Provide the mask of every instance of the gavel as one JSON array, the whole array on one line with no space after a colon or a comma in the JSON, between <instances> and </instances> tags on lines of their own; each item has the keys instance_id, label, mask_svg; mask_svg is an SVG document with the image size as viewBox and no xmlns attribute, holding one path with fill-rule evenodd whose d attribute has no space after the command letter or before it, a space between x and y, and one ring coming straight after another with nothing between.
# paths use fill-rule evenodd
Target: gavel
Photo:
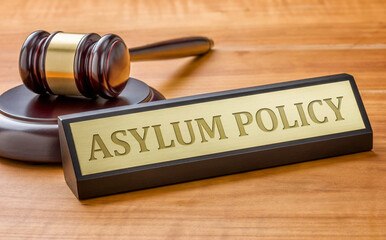
<instances>
[{"instance_id":1,"label":"gavel","mask_svg":"<svg viewBox=\"0 0 386 240\"><path fill-rule=\"evenodd\" d=\"M137 61L168 59L199 55L209 52L213 46L213 41L205 37L189 37L170 40L128 49L122 38L114 34L107 34L102 37L95 33L82 34L72 33L66 33L58 31L51 34L40 30L30 34L25 41L20 52L19 65L19 72L24 85L32 91L38 94L51 94L56 95L83 96L91 98L98 96L109 99L117 97L125 87L130 75L130 62Z\"/></svg>"}]
</instances>

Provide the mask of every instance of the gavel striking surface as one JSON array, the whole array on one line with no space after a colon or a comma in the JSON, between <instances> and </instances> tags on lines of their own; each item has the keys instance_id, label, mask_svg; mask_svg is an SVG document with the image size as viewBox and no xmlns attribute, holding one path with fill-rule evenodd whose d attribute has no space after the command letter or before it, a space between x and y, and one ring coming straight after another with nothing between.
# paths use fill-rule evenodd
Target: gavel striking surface
<instances>
[{"instance_id":1,"label":"gavel striking surface","mask_svg":"<svg viewBox=\"0 0 386 240\"><path fill-rule=\"evenodd\" d=\"M110 99L96 98L92 99L81 97L71 97L47 95L38 95L30 91L23 85L18 86L7 91L0 96L0 156L18 160L34 162L50 162L52 163L61 161L58 133L57 117L61 115L94 110L116 107L160 100L164 99L163 95L139 80L130 78L125 88L119 97L114 99Z\"/></svg>"}]
</instances>

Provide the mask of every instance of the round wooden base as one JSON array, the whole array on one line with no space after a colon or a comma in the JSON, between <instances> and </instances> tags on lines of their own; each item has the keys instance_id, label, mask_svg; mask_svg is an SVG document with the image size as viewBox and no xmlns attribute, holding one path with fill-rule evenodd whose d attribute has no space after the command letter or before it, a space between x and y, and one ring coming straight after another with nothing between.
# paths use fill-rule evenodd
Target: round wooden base
<instances>
[{"instance_id":1,"label":"round wooden base","mask_svg":"<svg viewBox=\"0 0 386 240\"><path fill-rule=\"evenodd\" d=\"M18 86L7 91L0 96L0 156L7 158L24 161L57 163L61 162L60 149L58 133L57 117L61 115L115 107L160 100L164 99L163 95L141 81L131 78L128 82L126 87L118 98L109 100L101 98L89 99L82 97L72 97L44 95L37 95L29 90L23 85Z\"/></svg>"}]
</instances>

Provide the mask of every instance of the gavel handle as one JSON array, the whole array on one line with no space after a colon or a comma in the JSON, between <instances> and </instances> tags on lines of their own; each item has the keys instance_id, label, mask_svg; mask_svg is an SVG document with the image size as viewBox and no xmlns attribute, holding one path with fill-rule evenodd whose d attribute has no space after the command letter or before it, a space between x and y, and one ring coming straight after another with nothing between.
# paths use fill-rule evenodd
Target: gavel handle
<instances>
[{"instance_id":1,"label":"gavel handle","mask_svg":"<svg viewBox=\"0 0 386 240\"><path fill-rule=\"evenodd\" d=\"M214 44L212 40L205 37L188 37L182 38L169 40L142 46L129 49L130 57L130 61L139 61L156 60L178 58L190 56L201 55L206 53L210 51Z\"/></svg>"}]
</instances>

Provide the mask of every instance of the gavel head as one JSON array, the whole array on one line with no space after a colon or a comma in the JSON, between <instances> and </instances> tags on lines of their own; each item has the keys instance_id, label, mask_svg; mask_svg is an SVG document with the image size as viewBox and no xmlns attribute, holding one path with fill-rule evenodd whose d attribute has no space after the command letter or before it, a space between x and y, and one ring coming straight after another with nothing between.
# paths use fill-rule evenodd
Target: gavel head
<instances>
[{"instance_id":1,"label":"gavel head","mask_svg":"<svg viewBox=\"0 0 386 240\"><path fill-rule=\"evenodd\" d=\"M102 37L94 33L84 34L80 34L57 32L50 34L44 31L36 31L29 35L22 47L19 60L19 69L20 75L26 87L34 92L39 94L72 95L81 95L92 98L98 96L106 98L113 98L118 96L124 88L129 77L130 71L130 58L128 50L122 39L118 36L113 34L109 34Z\"/></svg>"}]
</instances>

